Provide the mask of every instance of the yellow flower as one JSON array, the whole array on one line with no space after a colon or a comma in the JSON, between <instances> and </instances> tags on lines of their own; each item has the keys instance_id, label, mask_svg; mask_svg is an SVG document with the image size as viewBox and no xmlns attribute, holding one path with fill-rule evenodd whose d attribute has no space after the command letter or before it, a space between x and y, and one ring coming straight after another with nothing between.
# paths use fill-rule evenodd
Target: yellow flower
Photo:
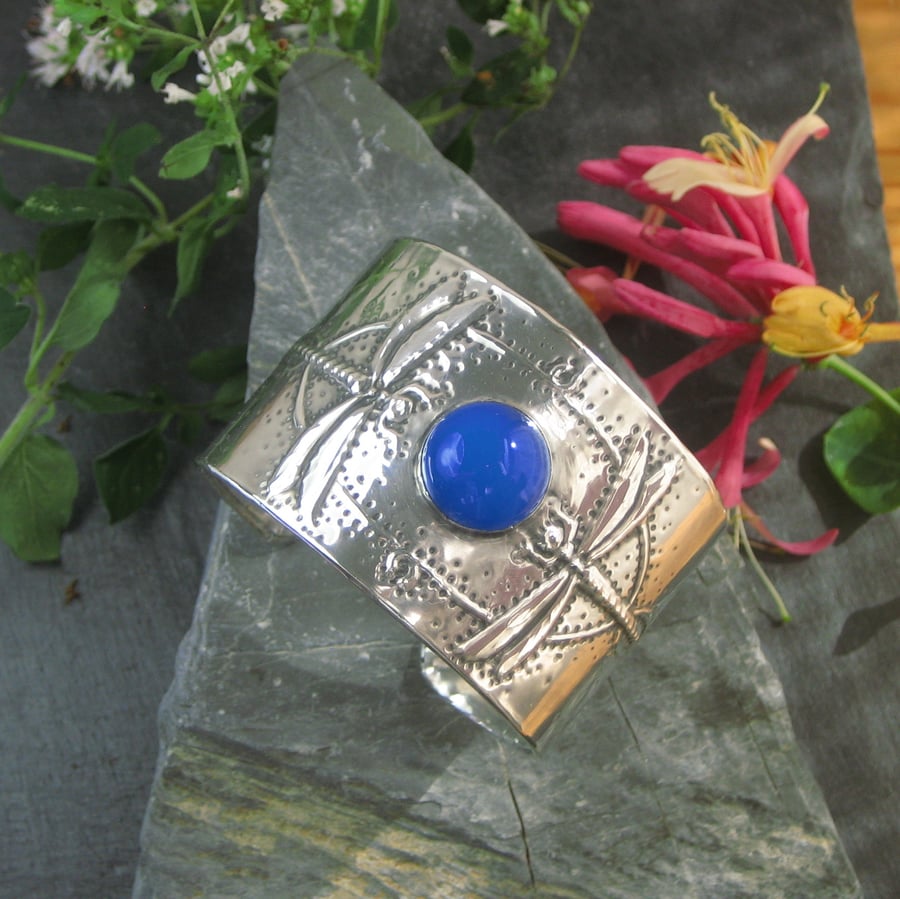
<instances>
[{"instance_id":1,"label":"yellow flower","mask_svg":"<svg viewBox=\"0 0 900 899\"><path fill-rule=\"evenodd\" d=\"M719 115L726 131L707 135L701 143L706 159L699 156L674 156L652 166L645 174L643 180L655 191L678 201L689 191L697 187L708 187L739 197L753 197L769 193L777 179L809 137L820 139L828 135L828 124L816 113L828 91L828 85L822 85L817 99L810 111L790 125L777 144L761 138L749 128L726 106L718 103L714 94L710 94L710 103Z\"/></svg>"},{"instance_id":2,"label":"yellow flower","mask_svg":"<svg viewBox=\"0 0 900 899\"><path fill-rule=\"evenodd\" d=\"M762 340L772 349L784 355L802 358L816 358L834 354L842 356L856 355L866 343L900 340L900 321L887 323L869 323L877 294L869 298L865 304L865 314L860 314L853 299L845 293L838 294L820 286L797 286L789 288L775 296L771 304L771 313L763 321Z\"/></svg>"}]
</instances>

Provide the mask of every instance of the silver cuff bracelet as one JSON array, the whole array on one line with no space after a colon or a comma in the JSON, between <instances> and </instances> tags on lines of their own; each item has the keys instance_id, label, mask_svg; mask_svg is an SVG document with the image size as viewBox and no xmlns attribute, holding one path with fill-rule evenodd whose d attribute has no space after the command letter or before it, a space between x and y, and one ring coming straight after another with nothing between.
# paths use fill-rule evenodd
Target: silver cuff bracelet
<instances>
[{"instance_id":1,"label":"silver cuff bracelet","mask_svg":"<svg viewBox=\"0 0 900 899\"><path fill-rule=\"evenodd\" d=\"M564 708L586 691L600 663L622 643L636 641L676 580L724 523L724 509L706 472L652 411L573 334L490 276L439 247L408 239L395 244L316 328L298 341L209 451L202 463L239 508L260 524L286 529L329 559L424 642L425 674L440 693L482 724L506 723L532 745L544 736Z\"/></svg>"}]
</instances>

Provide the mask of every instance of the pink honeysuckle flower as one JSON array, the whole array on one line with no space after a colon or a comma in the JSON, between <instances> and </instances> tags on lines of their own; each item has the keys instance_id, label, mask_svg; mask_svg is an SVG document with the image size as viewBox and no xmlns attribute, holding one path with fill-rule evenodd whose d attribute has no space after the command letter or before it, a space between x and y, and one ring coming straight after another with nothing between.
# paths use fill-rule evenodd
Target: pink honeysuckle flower
<instances>
[{"instance_id":1,"label":"pink honeysuckle flower","mask_svg":"<svg viewBox=\"0 0 900 899\"><path fill-rule=\"evenodd\" d=\"M652 166L643 176L646 183L657 192L670 196L676 202L696 187L708 187L736 197L749 198L770 195L779 176L810 137L823 138L829 133L828 125L817 113L828 91L827 86L822 86L818 98L810 111L790 125L776 145L762 139L750 129L726 106L718 103L714 94L710 94L710 103L719 114L726 131L706 135L701 144L705 152L699 159L692 155L665 159Z\"/></svg>"},{"instance_id":2,"label":"pink honeysuckle flower","mask_svg":"<svg viewBox=\"0 0 900 899\"><path fill-rule=\"evenodd\" d=\"M770 337L776 324L774 302L794 291L816 288L808 231L809 210L804 196L783 171L807 139L825 137L829 128L816 112L826 93L824 87L811 111L790 126L777 144L762 140L714 97L710 98L728 132L705 137L702 152L662 146L626 146L615 159L588 160L579 165L579 173L594 183L619 189L648 206L643 218L594 202L569 201L558 204L558 226L568 235L618 249L629 257L624 278L604 267L571 269L569 280L602 321L620 313L652 320L705 341L671 365L643 378L654 400L660 404L683 379L743 347L756 346L730 421L720 434L696 454L716 482L726 507L735 510L772 546L796 554L813 553L833 543L837 532L829 531L811 541L779 541L764 525L743 498L743 491L764 481L779 466L781 455L771 442L762 444L762 455L748 463L746 448L750 427L793 381L801 366L792 364L767 380L766 373L772 354L766 344L784 352ZM708 309L634 281L633 274L641 262L658 267L697 291L710 304ZM785 261L775 217L780 218L794 262Z\"/></svg>"}]
</instances>

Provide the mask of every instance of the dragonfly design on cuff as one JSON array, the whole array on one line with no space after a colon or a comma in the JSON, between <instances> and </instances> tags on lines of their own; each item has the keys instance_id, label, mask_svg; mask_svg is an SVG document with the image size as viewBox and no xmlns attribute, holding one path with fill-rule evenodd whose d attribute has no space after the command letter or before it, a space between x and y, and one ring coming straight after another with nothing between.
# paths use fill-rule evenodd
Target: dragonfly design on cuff
<instances>
[{"instance_id":1,"label":"dragonfly design on cuff","mask_svg":"<svg viewBox=\"0 0 900 899\"><path fill-rule=\"evenodd\" d=\"M478 703L532 744L541 739L619 645L637 641L681 575L722 527L725 513L706 473L654 413L580 339L476 266L430 244L408 239L397 242L313 331L299 340L211 449L203 463L229 497L255 520L271 520L323 554L421 639L443 670L436 676L430 663L423 669L442 695L467 695L458 705L478 719Z\"/></svg>"}]
</instances>

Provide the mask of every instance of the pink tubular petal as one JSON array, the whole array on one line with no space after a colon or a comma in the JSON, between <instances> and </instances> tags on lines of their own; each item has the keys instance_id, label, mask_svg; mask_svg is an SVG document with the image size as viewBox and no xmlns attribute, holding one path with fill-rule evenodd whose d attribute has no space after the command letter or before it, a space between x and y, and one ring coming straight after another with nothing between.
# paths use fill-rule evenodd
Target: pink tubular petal
<instances>
[{"instance_id":1,"label":"pink tubular petal","mask_svg":"<svg viewBox=\"0 0 900 899\"><path fill-rule=\"evenodd\" d=\"M735 508L741 503L741 485L747 436L752 419L752 413L760 392L768 359L768 350L762 349L757 352L749 367L736 404L731 423L726 431L725 443L722 452L722 461L715 482L726 508Z\"/></svg>"},{"instance_id":2,"label":"pink tubular petal","mask_svg":"<svg viewBox=\"0 0 900 899\"><path fill-rule=\"evenodd\" d=\"M598 159L596 160L586 160L579 164L577 171L579 175L589 181L606 186L623 188L640 177L640 171L635 168L624 163L618 159Z\"/></svg>"},{"instance_id":3,"label":"pink tubular petal","mask_svg":"<svg viewBox=\"0 0 900 899\"><path fill-rule=\"evenodd\" d=\"M782 455L774 443L767 438L763 438L758 441L763 450L762 454L751 463L745 465L741 483L742 489L746 489L761 483L771 476L781 463Z\"/></svg>"},{"instance_id":4,"label":"pink tubular petal","mask_svg":"<svg viewBox=\"0 0 900 899\"><path fill-rule=\"evenodd\" d=\"M639 179L635 179L626 188L628 194L643 203L660 206L676 221L690 228L727 236L733 236L734 232L711 193L700 190L691 192L676 204L669 197L655 192L646 183Z\"/></svg>"},{"instance_id":5,"label":"pink tubular petal","mask_svg":"<svg viewBox=\"0 0 900 899\"><path fill-rule=\"evenodd\" d=\"M686 377L727 355L743 344L743 341L721 338L709 341L666 368L644 379L644 383L656 403L661 403L676 386Z\"/></svg>"},{"instance_id":6,"label":"pink tubular petal","mask_svg":"<svg viewBox=\"0 0 900 899\"><path fill-rule=\"evenodd\" d=\"M727 338L738 343L754 343L760 340L761 330L759 325L747 322L723 319L712 313L636 282L620 278L615 281L614 285L618 298L623 305L627 306L631 314L657 321L680 331L707 338Z\"/></svg>"},{"instance_id":7,"label":"pink tubular petal","mask_svg":"<svg viewBox=\"0 0 900 899\"><path fill-rule=\"evenodd\" d=\"M738 318L756 317L759 311L740 292L725 281L697 264L653 247L642 237L643 223L626 214L595 203L571 201L558 204L557 215L560 228L569 235L607 245L670 272L698 290L725 312Z\"/></svg>"},{"instance_id":8,"label":"pink tubular petal","mask_svg":"<svg viewBox=\"0 0 900 899\"><path fill-rule=\"evenodd\" d=\"M660 228L655 230L645 229L644 236L646 240L659 248L693 260L718 273L723 274L734 264L745 259L762 259L762 252L758 246L742 239L689 228L680 229Z\"/></svg>"},{"instance_id":9,"label":"pink tubular petal","mask_svg":"<svg viewBox=\"0 0 900 899\"><path fill-rule=\"evenodd\" d=\"M750 418L751 424L763 415L782 392L794 381L801 369L800 365L792 365L782 371L762 387L752 409ZM695 455L707 471L713 474L721 463L728 433L728 427L703 448L697 451Z\"/></svg>"},{"instance_id":10,"label":"pink tubular petal","mask_svg":"<svg viewBox=\"0 0 900 899\"><path fill-rule=\"evenodd\" d=\"M768 382L760 391L752 412L752 417L754 421L764 414L773 403L796 378L802 368L798 363L786 368Z\"/></svg>"},{"instance_id":11,"label":"pink tubular petal","mask_svg":"<svg viewBox=\"0 0 900 899\"><path fill-rule=\"evenodd\" d=\"M781 175L774 181L773 200L785 227L797 267L815 276L815 271L809 241L809 209L807 201L797 186L785 175Z\"/></svg>"},{"instance_id":12,"label":"pink tubular petal","mask_svg":"<svg viewBox=\"0 0 900 899\"><path fill-rule=\"evenodd\" d=\"M760 245L759 235L755 224L738 198L729 195L711 191L706 191L714 196L724 214L733 225L738 235L749 242Z\"/></svg>"},{"instance_id":13,"label":"pink tubular petal","mask_svg":"<svg viewBox=\"0 0 900 899\"><path fill-rule=\"evenodd\" d=\"M580 296L600 320L605 322L615 314L627 313L631 310L620 302L613 285L618 276L612 269L600 266L591 268L574 268L566 271L566 278Z\"/></svg>"},{"instance_id":14,"label":"pink tubular petal","mask_svg":"<svg viewBox=\"0 0 900 899\"><path fill-rule=\"evenodd\" d=\"M731 266L725 274L728 280L742 286L759 288L767 295L769 300L776 294L790 287L799 286L815 286L815 278L806 271L790 264L766 259L749 259L740 261ZM767 302L764 312L770 312Z\"/></svg>"},{"instance_id":15,"label":"pink tubular petal","mask_svg":"<svg viewBox=\"0 0 900 899\"><path fill-rule=\"evenodd\" d=\"M745 520L766 542L791 555L805 556L812 555L830 547L839 535L839 530L830 528L818 537L810 540L793 542L781 540L774 535L757 514L744 503L742 503L742 514Z\"/></svg>"},{"instance_id":16,"label":"pink tubular petal","mask_svg":"<svg viewBox=\"0 0 900 899\"><path fill-rule=\"evenodd\" d=\"M627 164L645 170L665 160L671 159L708 160L706 156L700 152L687 149L655 145L628 145L621 148L619 152L619 158Z\"/></svg>"},{"instance_id":17,"label":"pink tubular petal","mask_svg":"<svg viewBox=\"0 0 900 899\"><path fill-rule=\"evenodd\" d=\"M771 259L780 261L782 257L775 221L771 196L768 190L758 195L741 197L739 203L752 222L757 233L759 245L764 255Z\"/></svg>"},{"instance_id":18,"label":"pink tubular petal","mask_svg":"<svg viewBox=\"0 0 900 899\"><path fill-rule=\"evenodd\" d=\"M828 135L830 129L826 122L816 114L812 113L802 116L789 126L778 143L770 158L769 169L773 180L783 173L794 156L810 137L814 137L819 141Z\"/></svg>"}]
</instances>

